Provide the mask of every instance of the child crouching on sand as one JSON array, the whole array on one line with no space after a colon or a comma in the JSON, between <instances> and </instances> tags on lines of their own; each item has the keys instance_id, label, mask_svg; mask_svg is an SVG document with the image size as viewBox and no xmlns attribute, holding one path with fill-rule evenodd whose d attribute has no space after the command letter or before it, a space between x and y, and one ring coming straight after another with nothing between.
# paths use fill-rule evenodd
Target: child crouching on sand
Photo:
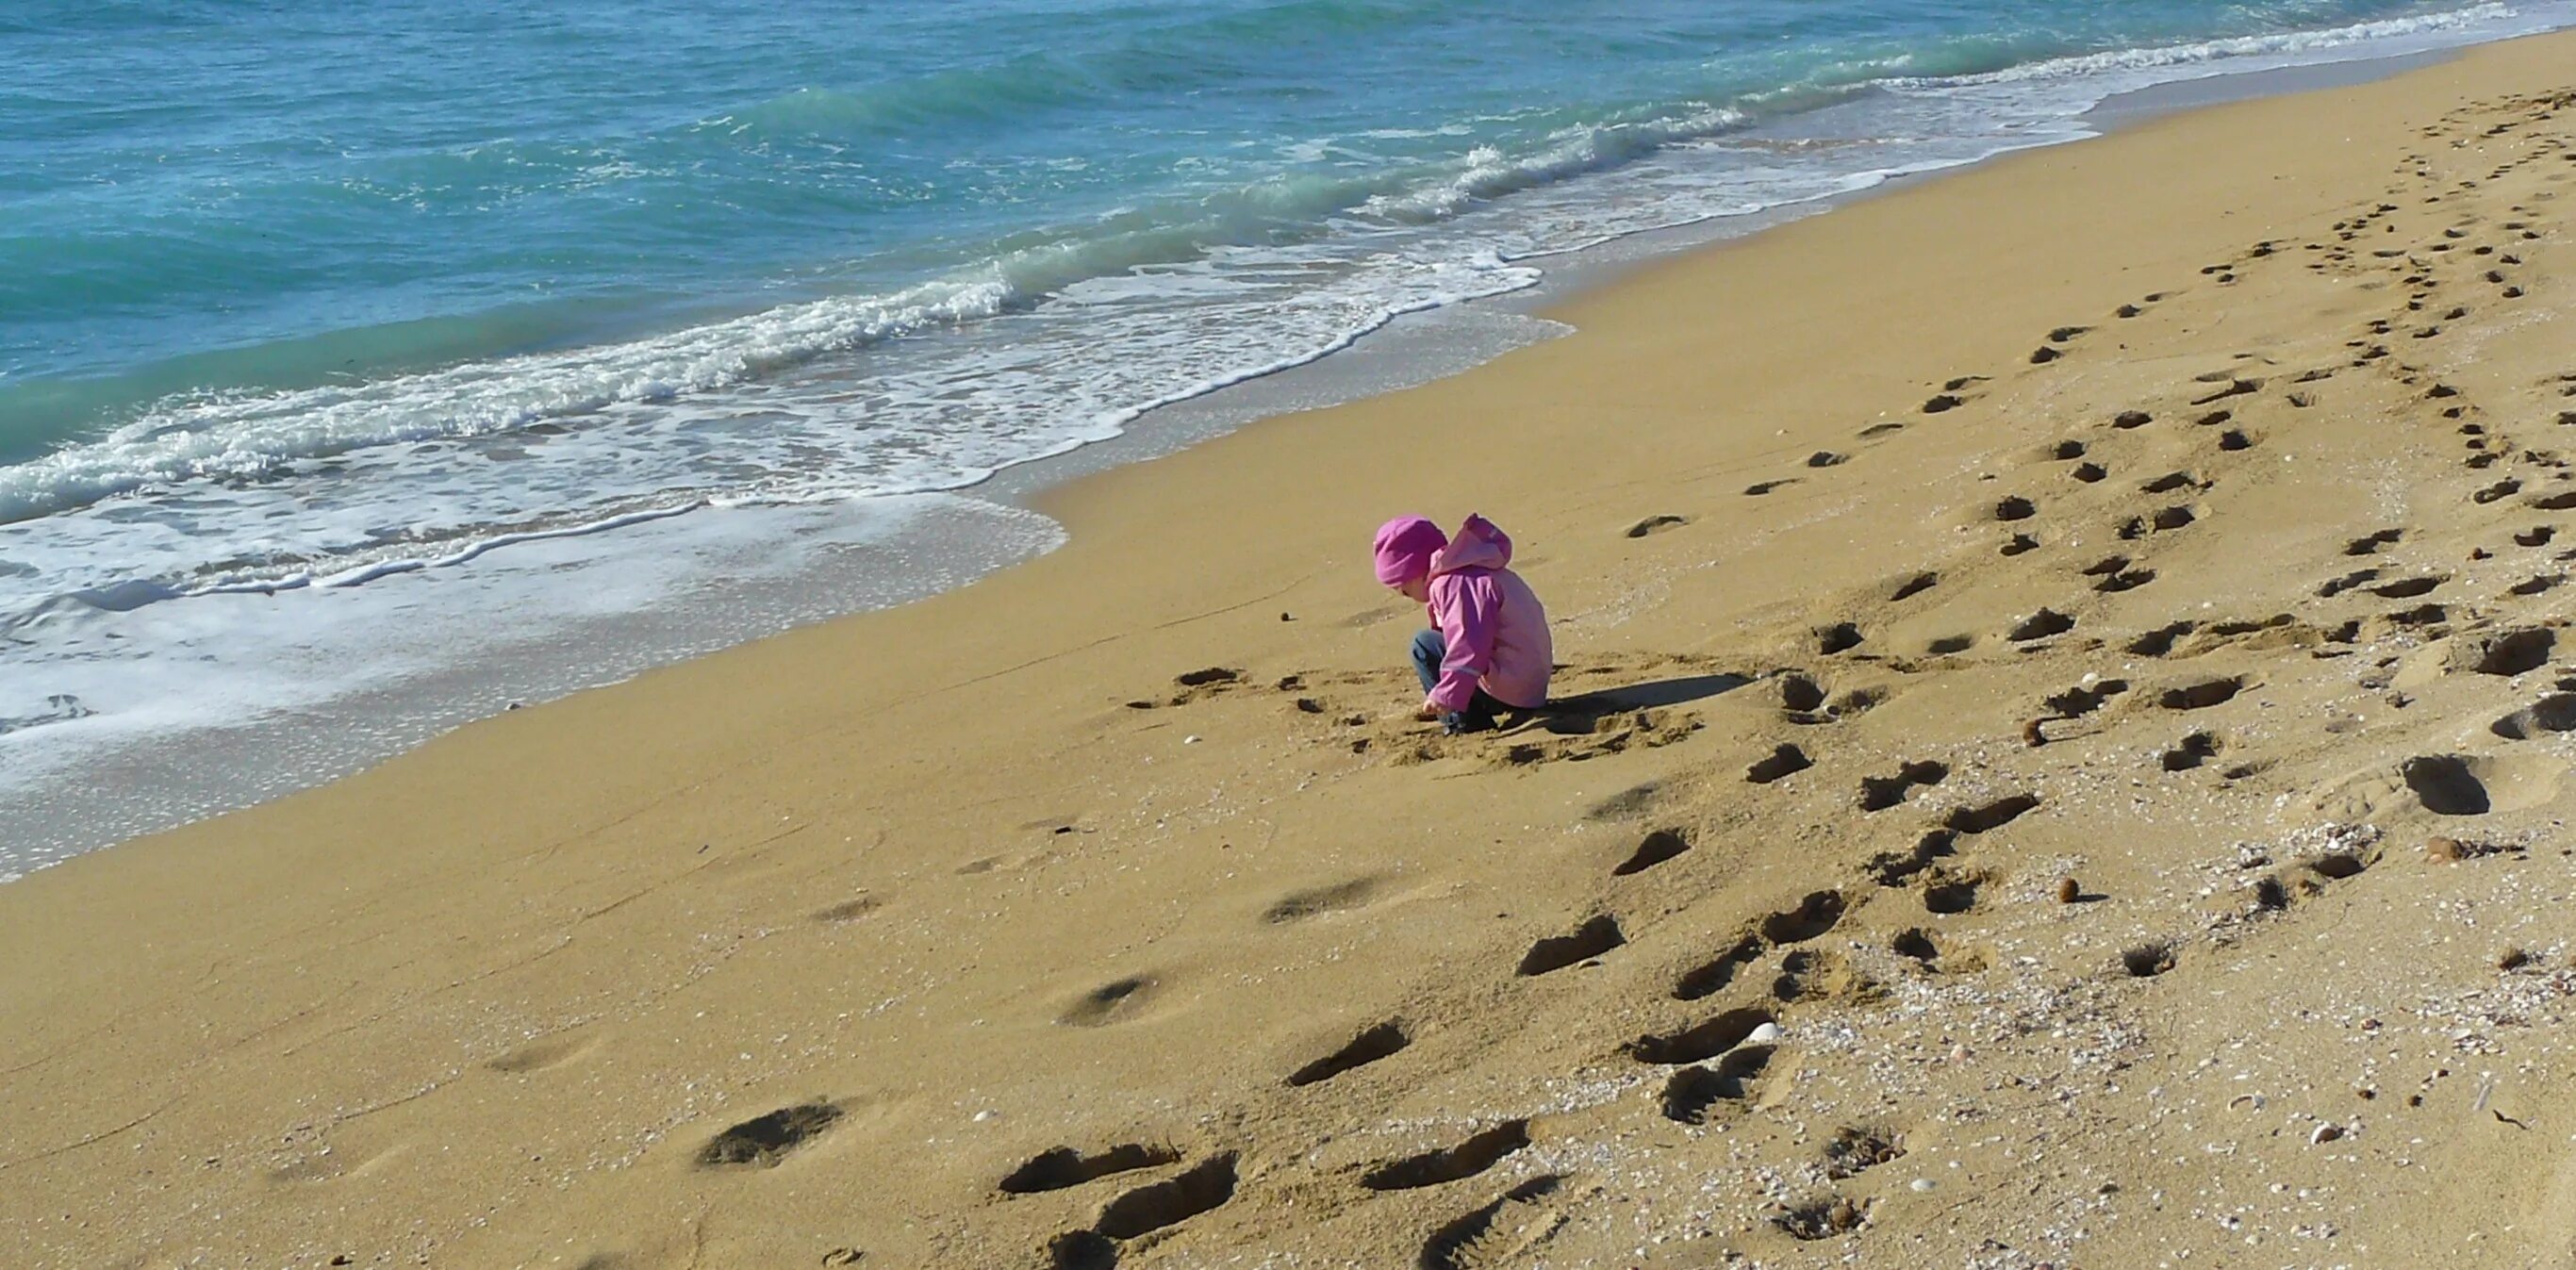
<instances>
[{"instance_id":1,"label":"child crouching on sand","mask_svg":"<svg viewBox=\"0 0 2576 1270\"><path fill-rule=\"evenodd\" d=\"M1391 520L1378 530L1374 542L1375 574L1381 583L1426 606L1434 627L1416 635L1411 656L1426 695L1419 717L1440 719L1451 734L1491 729L1500 709L1533 710L1545 705L1553 654L1544 608L1529 586L1508 568L1512 542L1503 532L1479 515L1470 515L1453 541L1425 517L1407 516Z\"/></svg>"}]
</instances>

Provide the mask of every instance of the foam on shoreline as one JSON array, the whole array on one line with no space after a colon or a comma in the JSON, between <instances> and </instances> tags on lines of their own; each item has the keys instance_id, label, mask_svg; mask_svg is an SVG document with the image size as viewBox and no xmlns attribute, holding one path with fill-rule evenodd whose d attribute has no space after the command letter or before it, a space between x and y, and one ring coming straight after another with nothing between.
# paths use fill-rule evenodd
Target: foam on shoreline
<instances>
[{"instance_id":1,"label":"foam on shoreline","mask_svg":"<svg viewBox=\"0 0 2576 1270\"><path fill-rule=\"evenodd\" d=\"M1533 178L1461 175L1475 200L1519 192L1446 227L1493 240L1498 217L1547 217L1549 199L1589 200L1596 210L1557 218L1560 234L1425 271L1408 299L1370 298L1261 361L1231 332L1157 396L1080 413L1081 427L1051 439L968 422L995 404L967 398L914 443L837 453L794 425L886 387L818 365L738 403L709 405L692 390L740 382L713 360L664 339L626 347L652 364L619 374L635 391L558 397L613 422L531 438L523 404L497 426L384 447L328 421L394 388L305 403L205 403L196 409L248 408L324 440L305 460L229 450L185 460L249 465L203 501L266 517L297 503L274 555L198 563L193 587L148 576L51 595L8 619L24 653L0 674L2 783L30 813L0 824L0 873L342 775L514 701L543 699L790 626L935 593L1061 540L1007 507L1062 476L1152 455L1268 413L1324 405L1454 372L1561 328L1517 316L1593 275L1818 210L1891 181L2095 132L2084 112L2142 86L2346 56L2403 57L2497 26L2547 24L2547 15L2488 7L2260 41L2220 41L2058 66L1883 80L1865 97L1788 112L1770 123L1715 122L1737 154L1883 131L1908 92L2022 123L1905 161L1674 219L1696 134L1630 138L1613 165L1592 140L1545 162ZM959 316L1002 315L1011 305L988 295L968 312L905 303L900 323L781 310L756 321L822 332L762 363L791 369L822 349L910 330L992 359L991 382L1004 384L1073 346L1017 345L1011 319L969 332L930 329ZM385 528L381 507L309 493L295 473L318 462L338 481L355 469L452 461L475 477L438 483L448 523ZM74 513L17 523L29 553L72 562L133 541L126 528ZM362 613L421 615L428 595L456 607L430 645L363 632ZM672 613L672 595L733 595L699 616L615 622L588 598L619 593ZM279 677L248 672L280 644L331 649L322 662L347 673ZM843 565L801 577L812 544L861 540L883 576L858 578ZM224 773L169 759L207 749L298 757ZM204 445L223 429L137 427L118 446ZM602 489L598 474L654 452L685 466ZM115 811L80 796L75 769L123 774ZM1132 285L1100 276L1067 292L1090 303L1121 303ZM442 580L357 604L324 593L380 590L409 578ZM559 559L557 539L605 534L603 549ZM531 653L606 642L612 656ZM441 398L461 371L430 376L420 390ZM579 569L578 587L527 581ZM309 625L332 635L300 643L291 633ZM1425 213L1453 219L1467 199Z\"/></svg>"}]
</instances>

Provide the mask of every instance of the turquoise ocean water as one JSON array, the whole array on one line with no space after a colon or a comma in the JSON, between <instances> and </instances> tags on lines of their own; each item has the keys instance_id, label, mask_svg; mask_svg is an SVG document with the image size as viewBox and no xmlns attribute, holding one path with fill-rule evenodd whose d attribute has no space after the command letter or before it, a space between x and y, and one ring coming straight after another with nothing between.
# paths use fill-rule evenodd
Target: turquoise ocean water
<instances>
[{"instance_id":1,"label":"turquoise ocean water","mask_svg":"<svg viewBox=\"0 0 2576 1270\"><path fill-rule=\"evenodd\" d=\"M1000 468L1112 436L1144 410L1335 351L1393 317L1526 287L1567 252L1641 231L1757 212L2085 132L2079 115L2108 94L2184 77L2442 47L2567 24L2570 3L2134 0L2035 5L1986 0L953 0L784 6L735 0L19 0L0 9L0 795L0 875L174 816L287 788L525 694L558 691L833 609L913 594L1052 541L1048 525L948 497ZM911 569L907 590L814 595L795 582L821 552L859 571ZM907 556L896 527L943 514L966 549ZM388 723L382 700L405 683L437 701ZM745 610L714 626L673 616L690 607ZM259 752L255 772L207 755Z\"/></svg>"}]
</instances>

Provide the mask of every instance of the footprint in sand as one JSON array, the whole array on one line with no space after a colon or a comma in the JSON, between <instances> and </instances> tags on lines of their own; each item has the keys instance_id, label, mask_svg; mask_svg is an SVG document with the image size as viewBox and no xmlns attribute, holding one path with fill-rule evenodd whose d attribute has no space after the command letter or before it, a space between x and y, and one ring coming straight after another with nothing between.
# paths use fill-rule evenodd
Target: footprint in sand
<instances>
[{"instance_id":1,"label":"footprint in sand","mask_svg":"<svg viewBox=\"0 0 2576 1270\"><path fill-rule=\"evenodd\" d=\"M1303 1087L1323 1082L1345 1073L1390 1057L1408 1047L1411 1042L1410 1032L1400 1020L1390 1020L1371 1026L1331 1053L1306 1064L1285 1079L1290 1087Z\"/></svg>"},{"instance_id":2,"label":"footprint in sand","mask_svg":"<svg viewBox=\"0 0 2576 1270\"><path fill-rule=\"evenodd\" d=\"M2211 708L2229 701L2251 684L2245 675L2201 678L2176 684L2163 690L2157 698L2157 704L2166 710L2187 711Z\"/></svg>"},{"instance_id":3,"label":"footprint in sand","mask_svg":"<svg viewBox=\"0 0 2576 1270\"><path fill-rule=\"evenodd\" d=\"M1514 1119L1478 1133L1453 1146L1426 1152L1371 1169L1360 1178L1363 1187L1380 1191L1416 1189L1464 1180L1481 1174L1532 1143L1527 1119Z\"/></svg>"},{"instance_id":4,"label":"footprint in sand","mask_svg":"<svg viewBox=\"0 0 2576 1270\"><path fill-rule=\"evenodd\" d=\"M2130 946L2120 953L2120 966L2129 977L2138 978L2156 977L2173 969L2177 958L2177 945L2164 941L2151 941Z\"/></svg>"},{"instance_id":5,"label":"footprint in sand","mask_svg":"<svg viewBox=\"0 0 2576 1270\"><path fill-rule=\"evenodd\" d=\"M1797 745L1781 744L1769 755L1747 767L1746 782L1767 785L1814 766L1813 761Z\"/></svg>"},{"instance_id":6,"label":"footprint in sand","mask_svg":"<svg viewBox=\"0 0 2576 1270\"><path fill-rule=\"evenodd\" d=\"M1885 603L1896 603L1931 589L1939 583L1939 573L1931 571L1910 571L1882 584L1879 591Z\"/></svg>"},{"instance_id":7,"label":"footprint in sand","mask_svg":"<svg viewBox=\"0 0 2576 1270\"><path fill-rule=\"evenodd\" d=\"M1988 377L1979 375L1958 376L1944 383L1942 391L1927 399L1920 408L1921 413L1928 415L1940 414L1960 407L1976 399L1974 395L1962 395L1964 390L1977 383L1985 382Z\"/></svg>"},{"instance_id":8,"label":"footprint in sand","mask_svg":"<svg viewBox=\"0 0 2576 1270\"><path fill-rule=\"evenodd\" d=\"M2073 629L2076 623L2071 616L2043 607L2018 622L2005 632L2006 639L2013 642L2026 642L2053 637Z\"/></svg>"},{"instance_id":9,"label":"footprint in sand","mask_svg":"<svg viewBox=\"0 0 2576 1270\"><path fill-rule=\"evenodd\" d=\"M1660 1100L1665 1118L1687 1125L1705 1125L1724 1108L1743 1106L1753 1101L1753 1083L1767 1067L1775 1051L1771 1046L1746 1046L1729 1051L1711 1065L1685 1067L1668 1078Z\"/></svg>"},{"instance_id":10,"label":"footprint in sand","mask_svg":"<svg viewBox=\"0 0 2576 1270\"><path fill-rule=\"evenodd\" d=\"M1846 1197L1832 1196L1801 1201L1771 1219L1773 1225L1797 1241L1808 1242L1837 1238L1857 1232L1869 1224L1870 1201L1856 1202Z\"/></svg>"},{"instance_id":11,"label":"footprint in sand","mask_svg":"<svg viewBox=\"0 0 2576 1270\"><path fill-rule=\"evenodd\" d=\"M1008 1195L1027 1195L1075 1187L1103 1177L1176 1163L1182 1158L1180 1152L1171 1146L1155 1144L1121 1144L1087 1155L1070 1146L1053 1148L1029 1159L998 1183L998 1189Z\"/></svg>"},{"instance_id":12,"label":"footprint in sand","mask_svg":"<svg viewBox=\"0 0 2576 1270\"><path fill-rule=\"evenodd\" d=\"M1129 1191L1104 1205L1093 1228L1099 1235L1118 1240L1133 1239L1177 1224L1221 1206L1232 1198L1237 1184L1236 1153L1228 1152L1213 1156L1174 1177Z\"/></svg>"},{"instance_id":13,"label":"footprint in sand","mask_svg":"<svg viewBox=\"0 0 2576 1270\"><path fill-rule=\"evenodd\" d=\"M2391 818L2417 812L2444 819L2479 817L2496 812L2523 811L2555 799L2566 765L2548 756L2527 753L2502 756L2450 754L2417 755L2393 765L2369 769L2336 783L2310 800L2313 811L2349 823L2385 823Z\"/></svg>"},{"instance_id":14,"label":"footprint in sand","mask_svg":"<svg viewBox=\"0 0 2576 1270\"><path fill-rule=\"evenodd\" d=\"M2140 568L2123 570L2103 576L2093 584L2093 590L2098 593L2109 594L2124 592L2153 582L2158 577L2156 570Z\"/></svg>"},{"instance_id":15,"label":"footprint in sand","mask_svg":"<svg viewBox=\"0 0 2576 1270\"><path fill-rule=\"evenodd\" d=\"M1240 669L1220 666L1204 668L1183 673L1175 677L1174 682L1180 691L1166 699L1139 698L1128 701L1126 705L1132 709L1147 710L1170 706L1184 706L1243 685L1246 674Z\"/></svg>"},{"instance_id":16,"label":"footprint in sand","mask_svg":"<svg viewBox=\"0 0 2576 1270\"><path fill-rule=\"evenodd\" d=\"M1140 1013L1145 1005L1157 995L1162 985L1153 975L1140 975L1118 979L1087 992L1057 1018L1059 1025L1082 1027L1102 1027L1128 1020Z\"/></svg>"},{"instance_id":17,"label":"footprint in sand","mask_svg":"<svg viewBox=\"0 0 2576 1270\"><path fill-rule=\"evenodd\" d=\"M1938 860L1954 854L1958 835L1953 829L1935 829L1923 833L1912 847L1905 850L1879 852L1863 865L1863 873L1880 885L1891 888L1901 886Z\"/></svg>"},{"instance_id":18,"label":"footprint in sand","mask_svg":"<svg viewBox=\"0 0 2576 1270\"><path fill-rule=\"evenodd\" d=\"M1887 990L1844 956L1829 951L1802 949L1785 955L1772 986L1772 996L1784 1004L1829 1002L1844 1005L1856 1005L1883 999Z\"/></svg>"},{"instance_id":19,"label":"footprint in sand","mask_svg":"<svg viewBox=\"0 0 2576 1270\"><path fill-rule=\"evenodd\" d=\"M1485 1270L1506 1264L1550 1237L1566 1219L1553 1203L1565 1186L1561 1175L1545 1174L1518 1184L1496 1200L1444 1224L1428 1238L1419 1253L1418 1264L1425 1270Z\"/></svg>"},{"instance_id":20,"label":"footprint in sand","mask_svg":"<svg viewBox=\"0 0 2576 1270\"><path fill-rule=\"evenodd\" d=\"M1906 1153L1901 1135L1879 1129L1857 1126L1839 1128L1825 1147L1823 1166L1826 1176L1832 1180L1847 1180L1874 1168L1903 1157Z\"/></svg>"},{"instance_id":21,"label":"footprint in sand","mask_svg":"<svg viewBox=\"0 0 2576 1270\"><path fill-rule=\"evenodd\" d=\"M2420 597L2441 586L2448 580L2446 574L2408 578L2372 586L2367 588L2372 594L2391 599L2406 599Z\"/></svg>"},{"instance_id":22,"label":"footprint in sand","mask_svg":"<svg viewBox=\"0 0 2576 1270\"><path fill-rule=\"evenodd\" d=\"M2160 767L2167 772L2180 772L2196 769L2219 754L2224 748L2222 741L2210 732L2194 732L2187 735L2160 756Z\"/></svg>"},{"instance_id":23,"label":"footprint in sand","mask_svg":"<svg viewBox=\"0 0 2576 1270\"><path fill-rule=\"evenodd\" d=\"M1600 913L1589 919L1570 934L1540 939L1534 943L1517 967L1516 974L1522 977L1539 976L1592 960L1624 945L1627 941L1614 917Z\"/></svg>"},{"instance_id":24,"label":"footprint in sand","mask_svg":"<svg viewBox=\"0 0 2576 1270\"><path fill-rule=\"evenodd\" d=\"M2500 677L2514 677L2545 666L2555 650L2556 638L2552 630L2542 627L2521 627L2456 638L2444 654L2443 667L2448 672L2467 672Z\"/></svg>"},{"instance_id":25,"label":"footprint in sand","mask_svg":"<svg viewBox=\"0 0 2576 1270\"><path fill-rule=\"evenodd\" d=\"M1361 877L1337 883L1294 891L1274 902L1264 911L1263 921L1271 926L1298 922L1330 913L1352 910L1365 906L1382 888L1381 880L1374 877Z\"/></svg>"},{"instance_id":26,"label":"footprint in sand","mask_svg":"<svg viewBox=\"0 0 2576 1270\"><path fill-rule=\"evenodd\" d=\"M1875 812L1900 805L1909 797L1913 788L1938 784L1949 775L1947 764L1936 761L1925 760L1902 763L1894 776L1863 778L1856 805L1864 812Z\"/></svg>"},{"instance_id":27,"label":"footprint in sand","mask_svg":"<svg viewBox=\"0 0 2576 1270\"><path fill-rule=\"evenodd\" d=\"M2457 755L2432 755L2410 758L2400 765L2398 772L2423 809L2445 817L2482 816L2499 809L2511 810L2537 805L2554 795L2560 767L2550 762L2523 763Z\"/></svg>"},{"instance_id":28,"label":"footprint in sand","mask_svg":"<svg viewBox=\"0 0 2576 1270\"><path fill-rule=\"evenodd\" d=\"M728 1128L701 1147L693 1159L700 1168L777 1167L787 1156L813 1141L844 1117L844 1108L828 1100L818 1100L773 1111Z\"/></svg>"},{"instance_id":29,"label":"footprint in sand","mask_svg":"<svg viewBox=\"0 0 2576 1270\"><path fill-rule=\"evenodd\" d=\"M1959 952L1955 945L1940 943L1934 933L1916 926L1901 932L1890 941L1889 951L1912 960L1929 972L1936 974L1952 974L1971 973L1985 969L1982 955Z\"/></svg>"},{"instance_id":30,"label":"footprint in sand","mask_svg":"<svg viewBox=\"0 0 2576 1270\"><path fill-rule=\"evenodd\" d=\"M1657 829L1647 834L1624 860L1612 868L1612 875L1622 877L1638 874L1677 857L1691 850L1692 844L1682 831L1675 829Z\"/></svg>"},{"instance_id":31,"label":"footprint in sand","mask_svg":"<svg viewBox=\"0 0 2576 1270\"><path fill-rule=\"evenodd\" d=\"M2154 533L2178 530L2196 522L2200 513L2189 505L2176 505L2156 510L2151 515L2127 517L2115 527L2115 535L2123 541L2134 541Z\"/></svg>"},{"instance_id":32,"label":"footprint in sand","mask_svg":"<svg viewBox=\"0 0 2576 1270\"><path fill-rule=\"evenodd\" d=\"M1809 894L1794 908L1775 913L1764 919L1760 928L1762 936L1772 945L1781 946L1808 941L1827 933L1842 919L1847 907L1844 896L1838 890L1819 890Z\"/></svg>"},{"instance_id":33,"label":"footprint in sand","mask_svg":"<svg viewBox=\"0 0 2576 1270\"><path fill-rule=\"evenodd\" d=\"M875 894L863 894L855 898L824 908L811 914L811 921L827 925L842 925L858 921L875 913L884 906L884 898Z\"/></svg>"},{"instance_id":34,"label":"footprint in sand","mask_svg":"<svg viewBox=\"0 0 2576 1270\"><path fill-rule=\"evenodd\" d=\"M2509 740L2529 740L2548 734L2576 731L2576 693L2561 691L2542 697L2529 706L2498 719L2489 727L2492 734Z\"/></svg>"},{"instance_id":35,"label":"footprint in sand","mask_svg":"<svg viewBox=\"0 0 2576 1270\"><path fill-rule=\"evenodd\" d=\"M1882 703L1886 694L1882 689L1868 688L1854 689L1831 701L1825 687L1803 672L1781 672L1778 678L1780 706L1785 720L1793 724L1808 725L1826 724L1862 714Z\"/></svg>"},{"instance_id":36,"label":"footprint in sand","mask_svg":"<svg viewBox=\"0 0 2576 1270\"><path fill-rule=\"evenodd\" d=\"M1993 878L1985 871L1953 871L1944 866L1937 866L1926 877L1922 900L1926 911L1936 916L1952 916L1968 913L1976 909L1982 887Z\"/></svg>"},{"instance_id":37,"label":"footprint in sand","mask_svg":"<svg viewBox=\"0 0 2576 1270\"><path fill-rule=\"evenodd\" d=\"M2188 401L2192 407L2207 406L2229 398L2257 393L2262 389L2264 381L2260 379L2234 377L2230 372L2214 372L2198 377L2202 382L2224 381L2227 386Z\"/></svg>"},{"instance_id":38,"label":"footprint in sand","mask_svg":"<svg viewBox=\"0 0 2576 1270\"><path fill-rule=\"evenodd\" d=\"M1847 651L1860 645L1865 639L1855 623L1843 622L1817 628L1815 632L1816 647L1821 655L1831 655Z\"/></svg>"},{"instance_id":39,"label":"footprint in sand","mask_svg":"<svg viewBox=\"0 0 2576 1270\"><path fill-rule=\"evenodd\" d=\"M1694 967L1678 978L1670 994L1674 999L1688 1001L1703 999L1721 990L1731 982L1738 971L1759 957L1764 950L1764 943L1758 935L1747 932L1742 934L1718 957Z\"/></svg>"},{"instance_id":40,"label":"footprint in sand","mask_svg":"<svg viewBox=\"0 0 2576 1270\"><path fill-rule=\"evenodd\" d=\"M2125 694L2131 685L2124 679L2098 679L2088 684L2079 684L2043 699L2043 707L2048 712L2045 717L2057 720L2077 719L2099 710L2114 697Z\"/></svg>"},{"instance_id":41,"label":"footprint in sand","mask_svg":"<svg viewBox=\"0 0 2576 1270\"><path fill-rule=\"evenodd\" d=\"M1626 1052L1639 1063L1662 1066L1686 1065L1702 1062L1730 1051L1747 1040L1755 1030L1775 1022L1775 1016L1766 1008L1749 1006L1730 1009L1696 1025L1673 1032L1643 1036L1627 1044Z\"/></svg>"},{"instance_id":42,"label":"footprint in sand","mask_svg":"<svg viewBox=\"0 0 2576 1270\"><path fill-rule=\"evenodd\" d=\"M2039 806L2041 801L2037 795L2021 793L1975 805L1958 807L1948 814L1943 823L1945 828L1963 835L1977 835L1989 832L2015 820Z\"/></svg>"}]
</instances>

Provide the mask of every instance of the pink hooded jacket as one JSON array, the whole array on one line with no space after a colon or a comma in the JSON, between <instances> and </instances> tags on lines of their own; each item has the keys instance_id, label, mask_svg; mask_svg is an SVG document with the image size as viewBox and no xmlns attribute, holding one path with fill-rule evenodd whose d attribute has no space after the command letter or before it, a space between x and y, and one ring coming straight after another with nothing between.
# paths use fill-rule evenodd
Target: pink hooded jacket
<instances>
[{"instance_id":1,"label":"pink hooded jacket","mask_svg":"<svg viewBox=\"0 0 2576 1270\"><path fill-rule=\"evenodd\" d=\"M1512 548L1509 537L1480 515L1470 515L1454 539L1441 546L1437 528L1412 516L1389 522L1377 535L1377 572L1381 582L1397 587L1429 572L1428 615L1447 646L1439 680L1428 697L1441 711L1464 711L1479 686L1504 705L1527 709L1545 705L1552 664L1552 646L1544 608L1526 582L1508 569Z\"/></svg>"}]
</instances>

